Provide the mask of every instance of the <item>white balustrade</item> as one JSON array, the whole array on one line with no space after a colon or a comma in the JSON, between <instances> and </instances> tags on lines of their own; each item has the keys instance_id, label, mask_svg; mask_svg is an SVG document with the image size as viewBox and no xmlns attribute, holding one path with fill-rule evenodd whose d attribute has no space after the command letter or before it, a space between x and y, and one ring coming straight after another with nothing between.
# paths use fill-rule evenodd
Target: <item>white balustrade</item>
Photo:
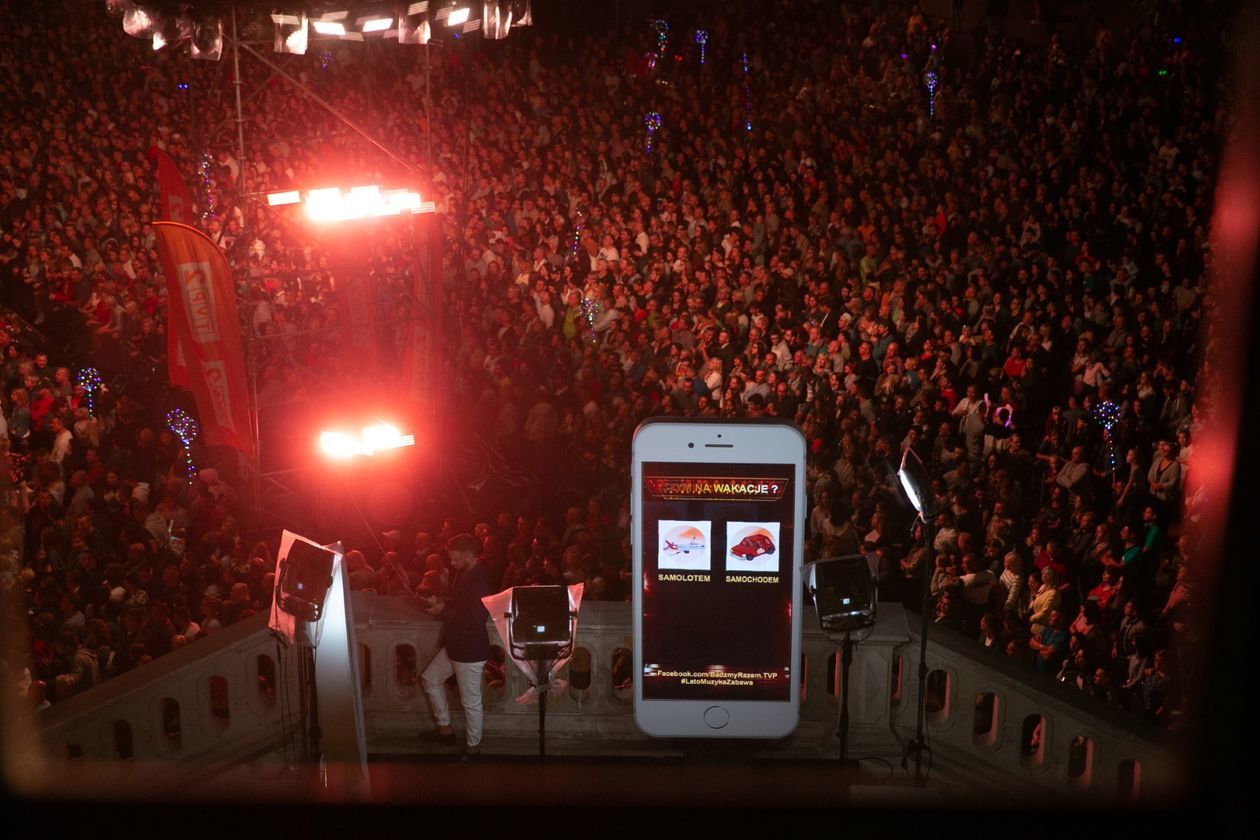
<instances>
[{"instance_id":1,"label":"white balustrade","mask_svg":"<svg viewBox=\"0 0 1260 840\"><path fill-rule=\"evenodd\" d=\"M259 614L54 706L41 719L43 749L10 777L29 792L61 790L66 778L91 791L150 789L161 793L223 783L234 776L259 796L274 796L285 787L285 693L290 713L297 708L297 651L280 651ZM951 642L930 635L927 663L945 676L944 710L926 724L938 774L946 767L963 775L1030 796L1047 790L1068 797L1116 798L1121 774L1138 767L1137 797L1159 797L1180 789L1180 766L1169 751L1116 718L1054 684L1040 685L978 656L968 640ZM422 750L417 734L433 725L418 676L438 647L441 624L404 599L352 594L369 750L375 756ZM630 607L625 603L584 602L575 644L589 655L589 685L575 689L571 663L560 673L570 685L547 702L548 754L668 754L678 746L645 738L634 728L629 689L613 684L620 650L628 657L616 677L629 679ZM850 755L900 760L902 744L913 737L916 720L918 648L916 624L898 605L880 604L880 623L868 634L858 634L850 683ZM818 758L838 755L839 651L805 616L801 727L775 750L775 755ZM537 707L515 702L528 688L524 675L508 661L503 685L485 687L485 749L494 752L496 740L525 750L537 731ZM1030 755L1022 748L1026 719L1041 721L1041 747ZM992 695L992 726L976 734L977 696ZM451 691L457 726L462 725L457 692ZM504 647L491 625L486 627L492 645Z\"/></svg>"}]
</instances>

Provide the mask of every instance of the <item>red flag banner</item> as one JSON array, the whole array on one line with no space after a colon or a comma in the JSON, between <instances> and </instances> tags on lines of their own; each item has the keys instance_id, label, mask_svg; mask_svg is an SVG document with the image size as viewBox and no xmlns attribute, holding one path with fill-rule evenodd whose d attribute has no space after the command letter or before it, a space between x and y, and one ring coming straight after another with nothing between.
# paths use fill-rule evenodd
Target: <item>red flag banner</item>
<instances>
[{"instance_id":1,"label":"red flag banner","mask_svg":"<svg viewBox=\"0 0 1260 840\"><path fill-rule=\"evenodd\" d=\"M247 391L235 291L230 268L222 252L200 231L182 224L160 221L154 223L159 253L167 283L169 329L175 333L187 353L186 360L206 444L230 446L253 458L254 450L247 403Z\"/></svg>"},{"instance_id":2,"label":"red flag banner","mask_svg":"<svg viewBox=\"0 0 1260 840\"><path fill-rule=\"evenodd\" d=\"M156 163L159 194L159 219L193 225L193 208L191 196L175 161L169 155L152 145L146 155ZM168 377L172 384L187 389L191 389L191 381L187 366L186 354L179 342L179 335L168 325L167 340Z\"/></svg>"},{"instance_id":3,"label":"red flag banner","mask_svg":"<svg viewBox=\"0 0 1260 840\"><path fill-rule=\"evenodd\" d=\"M175 161L168 155L154 146L149 149L148 157L156 162L160 204L159 213L161 219L189 225L193 224L193 206L191 196Z\"/></svg>"}]
</instances>

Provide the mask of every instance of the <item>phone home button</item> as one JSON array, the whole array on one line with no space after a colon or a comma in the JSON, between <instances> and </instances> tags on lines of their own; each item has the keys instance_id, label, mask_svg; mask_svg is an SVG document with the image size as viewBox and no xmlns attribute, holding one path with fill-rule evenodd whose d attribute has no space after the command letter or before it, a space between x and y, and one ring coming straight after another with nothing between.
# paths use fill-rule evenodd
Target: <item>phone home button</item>
<instances>
[{"instance_id":1,"label":"phone home button","mask_svg":"<svg viewBox=\"0 0 1260 840\"><path fill-rule=\"evenodd\" d=\"M704 715L704 721L711 729L722 729L729 723L730 719L729 711L723 707L715 705L705 710Z\"/></svg>"}]
</instances>

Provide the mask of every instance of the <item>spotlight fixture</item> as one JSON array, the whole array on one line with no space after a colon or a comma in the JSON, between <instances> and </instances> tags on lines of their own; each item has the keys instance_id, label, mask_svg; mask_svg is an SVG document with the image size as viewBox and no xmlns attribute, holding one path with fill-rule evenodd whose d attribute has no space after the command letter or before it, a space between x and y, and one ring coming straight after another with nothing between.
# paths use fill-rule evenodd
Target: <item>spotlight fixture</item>
<instances>
[{"instance_id":1,"label":"spotlight fixture","mask_svg":"<svg viewBox=\"0 0 1260 840\"><path fill-rule=\"evenodd\" d=\"M431 38L431 28L427 13L429 4L427 0L410 4L399 17L398 24L398 40L400 44L413 44L424 45L428 43Z\"/></svg>"},{"instance_id":2,"label":"spotlight fixture","mask_svg":"<svg viewBox=\"0 0 1260 840\"><path fill-rule=\"evenodd\" d=\"M572 652L577 614L570 609L568 588L561 585L535 585L513 587L508 615L509 647L513 657L520 659L555 661L567 656Z\"/></svg>"},{"instance_id":3,"label":"spotlight fixture","mask_svg":"<svg viewBox=\"0 0 1260 840\"><path fill-rule=\"evenodd\" d=\"M273 47L275 52L302 55L306 53L309 42L309 22L306 14L302 13L298 15L284 14L272 14L271 18L275 26L275 30Z\"/></svg>"},{"instance_id":4,"label":"spotlight fixture","mask_svg":"<svg viewBox=\"0 0 1260 840\"><path fill-rule=\"evenodd\" d=\"M509 4L511 10L512 24L515 27L522 27L533 25L532 14L532 5L531 0L513 0Z\"/></svg>"},{"instance_id":5,"label":"spotlight fixture","mask_svg":"<svg viewBox=\"0 0 1260 840\"><path fill-rule=\"evenodd\" d=\"M513 27L529 26L532 22L531 5L529 0L518 0L511 2L504 0L484 0L482 8L483 33L487 39L498 40L506 38Z\"/></svg>"},{"instance_id":6,"label":"spotlight fixture","mask_svg":"<svg viewBox=\"0 0 1260 840\"><path fill-rule=\"evenodd\" d=\"M904 454L898 476L904 490L912 505L926 520L935 516L935 499L932 493L930 481L922 461L914 450L908 448Z\"/></svg>"},{"instance_id":7,"label":"spotlight fixture","mask_svg":"<svg viewBox=\"0 0 1260 840\"><path fill-rule=\"evenodd\" d=\"M468 7L461 7L448 12L446 16L446 26L451 27L460 26L468 22L471 14L471 9ZM441 18L441 10L437 16Z\"/></svg>"},{"instance_id":8,"label":"spotlight fixture","mask_svg":"<svg viewBox=\"0 0 1260 840\"><path fill-rule=\"evenodd\" d=\"M311 21L311 26L318 34L330 36L346 36L346 31L344 24L338 21L324 20Z\"/></svg>"},{"instance_id":9,"label":"spotlight fixture","mask_svg":"<svg viewBox=\"0 0 1260 840\"><path fill-rule=\"evenodd\" d=\"M875 626L877 598L873 557L864 554L818 560L807 565L807 588L814 602L820 629L841 646L841 689L842 705L838 731L841 764L852 766L848 758L850 676L854 643L851 633Z\"/></svg>"},{"instance_id":10,"label":"spotlight fixture","mask_svg":"<svg viewBox=\"0 0 1260 840\"><path fill-rule=\"evenodd\" d=\"M221 58L224 44L222 19L214 18L194 23L190 40L190 53L193 59L210 60L216 61Z\"/></svg>"},{"instance_id":11,"label":"spotlight fixture","mask_svg":"<svg viewBox=\"0 0 1260 840\"><path fill-rule=\"evenodd\" d=\"M820 629L829 634L836 635L874 626L877 600L870 560L865 554L820 560L808 564L807 589L814 601Z\"/></svg>"},{"instance_id":12,"label":"spotlight fixture","mask_svg":"<svg viewBox=\"0 0 1260 840\"><path fill-rule=\"evenodd\" d=\"M156 13L151 13L150 16L153 22L152 47L154 51L160 50L168 45L177 43L184 37L191 34L191 19L166 17Z\"/></svg>"},{"instance_id":13,"label":"spotlight fixture","mask_svg":"<svg viewBox=\"0 0 1260 840\"><path fill-rule=\"evenodd\" d=\"M513 21L510 7L506 8L504 4L490 0L485 0L483 7L484 35L487 39L498 40L506 38L511 28Z\"/></svg>"},{"instance_id":14,"label":"spotlight fixture","mask_svg":"<svg viewBox=\"0 0 1260 840\"><path fill-rule=\"evenodd\" d=\"M290 191L271 193L267 195L267 201L269 206L279 206L300 203L301 199L300 191Z\"/></svg>"},{"instance_id":15,"label":"spotlight fixture","mask_svg":"<svg viewBox=\"0 0 1260 840\"><path fill-rule=\"evenodd\" d=\"M936 514L936 501L931 489L930 480L921 460L914 450L908 448L903 456L898 476L907 496L921 517L925 556L920 563L921 569L922 589L920 609L921 617L918 677L918 703L915 739L907 746L907 751L915 753L915 784L921 786L926 785L926 778L922 770L923 753L928 749L924 731L927 673L927 645L931 610L930 581L934 566L932 525Z\"/></svg>"},{"instance_id":16,"label":"spotlight fixture","mask_svg":"<svg viewBox=\"0 0 1260 840\"><path fill-rule=\"evenodd\" d=\"M281 610L300 620L314 622L320 619L333 577L334 552L296 540L285 557L280 558L277 585L278 591L278 603Z\"/></svg>"},{"instance_id":17,"label":"spotlight fixture","mask_svg":"<svg viewBox=\"0 0 1260 840\"><path fill-rule=\"evenodd\" d=\"M370 33L383 32L389 30L393 26L394 18L387 16L383 17L375 16L368 16L358 19L357 23L363 33Z\"/></svg>"},{"instance_id":18,"label":"spotlight fixture","mask_svg":"<svg viewBox=\"0 0 1260 840\"><path fill-rule=\"evenodd\" d=\"M345 460L360 455L373 456L376 452L413 446L415 442L414 435L404 435L394 426L384 423L379 423L363 427L358 437L345 432L326 430L321 432L319 440L320 449L326 455L337 460Z\"/></svg>"},{"instance_id":19,"label":"spotlight fixture","mask_svg":"<svg viewBox=\"0 0 1260 840\"><path fill-rule=\"evenodd\" d=\"M437 212L435 202L422 200L419 194L405 189L381 190L378 185L352 187L347 194L336 188L311 189L306 193L305 208L308 218L316 222L334 222L366 218ZM285 191L266 194L268 206L279 206L302 203L300 191Z\"/></svg>"},{"instance_id":20,"label":"spotlight fixture","mask_svg":"<svg viewBox=\"0 0 1260 840\"><path fill-rule=\"evenodd\" d=\"M123 7L123 28L125 33L133 37L144 39L152 37L155 31L155 22L153 13L147 9L130 4Z\"/></svg>"}]
</instances>

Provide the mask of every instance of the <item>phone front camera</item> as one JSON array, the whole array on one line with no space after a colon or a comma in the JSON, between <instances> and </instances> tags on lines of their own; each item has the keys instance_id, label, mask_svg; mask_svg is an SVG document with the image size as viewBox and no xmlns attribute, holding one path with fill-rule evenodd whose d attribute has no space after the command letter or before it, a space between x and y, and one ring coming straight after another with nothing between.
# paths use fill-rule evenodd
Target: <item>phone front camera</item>
<instances>
[{"instance_id":1,"label":"phone front camera","mask_svg":"<svg viewBox=\"0 0 1260 840\"><path fill-rule=\"evenodd\" d=\"M688 445L689 448L694 448L694 442L689 442Z\"/></svg>"}]
</instances>

